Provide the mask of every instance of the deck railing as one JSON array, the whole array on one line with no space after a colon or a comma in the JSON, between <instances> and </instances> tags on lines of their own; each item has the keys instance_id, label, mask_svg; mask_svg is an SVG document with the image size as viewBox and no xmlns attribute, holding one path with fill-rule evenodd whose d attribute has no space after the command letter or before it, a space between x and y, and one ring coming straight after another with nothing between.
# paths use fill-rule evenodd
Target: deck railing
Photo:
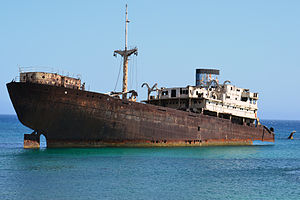
<instances>
[{"instance_id":1,"label":"deck railing","mask_svg":"<svg viewBox=\"0 0 300 200\"><path fill-rule=\"evenodd\" d=\"M79 79L81 79L81 74L77 74L71 73L67 71L56 69L51 67L37 66L31 66L27 67L19 67L19 73L34 72L40 72L51 73L55 73L64 76L71 77Z\"/></svg>"}]
</instances>

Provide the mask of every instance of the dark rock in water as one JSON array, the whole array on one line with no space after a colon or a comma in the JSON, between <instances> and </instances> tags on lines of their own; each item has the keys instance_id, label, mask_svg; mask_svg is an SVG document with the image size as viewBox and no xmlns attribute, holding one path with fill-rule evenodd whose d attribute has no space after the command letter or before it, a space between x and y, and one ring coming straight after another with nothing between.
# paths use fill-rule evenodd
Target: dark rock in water
<instances>
[{"instance_id":1,"label":"dark rock in water","mask_svg":"<svg viewBox=\"0 0 300 200\"><path fill-rule=\"evenodd\" d=\"M296 131L294 131L289 135L288 139L291 139L292 141L293 137L293 136Z\"/></svg>"}]
</instances>

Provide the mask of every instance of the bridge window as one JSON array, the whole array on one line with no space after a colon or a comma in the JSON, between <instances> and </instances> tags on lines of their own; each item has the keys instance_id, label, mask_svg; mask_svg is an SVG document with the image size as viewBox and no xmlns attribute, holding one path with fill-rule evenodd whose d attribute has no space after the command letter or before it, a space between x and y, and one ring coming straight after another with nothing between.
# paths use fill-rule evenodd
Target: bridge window
<instances>
[{"instance_id":1,"label":"bridge window","mask_svg":"<svg viewBox=\"0 0 300 200\"><path fill-rule=\"evenodd\" d=\"M180 89L180 94L188 94L188 90L183 90L181 87Z\"/></svg>"},{"instance_id":2,"label":"bridge window","mask_svg":"<svg viewBox=\"0 0 300 200\"><path fill-rule=\"evenodd\" d=\"M163 91L162 94L163 96L167 96L168 95L168 91Z\"/></svg>"},{"instance_id":3,"label":"bridge window","mask_svg":"<svg viewBox=\"0 0 300 200\"><path fill-rule=\"evenodd\" d=\"M176 90L171 90L171 97L176 97Z\"/></svg>"},{"instance_id":4,"label":"bridge window","mask_svg":"<svg viewBox=\"0 0 300 200\"><path fill-rule=\"evenodd\" d=\"M241 101L247 102L246 101L249 99L246 97L241 97Z\"/></svg>"}]
</instances>

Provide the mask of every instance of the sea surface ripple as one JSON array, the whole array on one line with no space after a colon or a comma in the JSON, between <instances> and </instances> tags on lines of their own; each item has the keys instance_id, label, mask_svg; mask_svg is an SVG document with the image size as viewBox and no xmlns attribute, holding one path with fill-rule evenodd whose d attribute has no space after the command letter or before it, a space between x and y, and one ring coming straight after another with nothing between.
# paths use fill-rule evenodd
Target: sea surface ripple
<instances>
[{"instance_id":1,"label":"sea surface ripple","mask_svg":"<svg viewBox=\"0 0 300 200\"><path fill-rule=\"evenodd\" d=\"M31 130L23 126L14 115L0 115L0 199L19 199L106 199L300 199L300 121L268 120L262 121L265 125L274 127L276 134L276 142L271 145L240 146L210 147L162 148L93 148L47 149L43 147L38 150L23 150L23 133L31 133ZM298 131L293 140L287 140L288 134L294 130ZM44 140L41 145L46 146Z\"/></svg>"}]
</instances>

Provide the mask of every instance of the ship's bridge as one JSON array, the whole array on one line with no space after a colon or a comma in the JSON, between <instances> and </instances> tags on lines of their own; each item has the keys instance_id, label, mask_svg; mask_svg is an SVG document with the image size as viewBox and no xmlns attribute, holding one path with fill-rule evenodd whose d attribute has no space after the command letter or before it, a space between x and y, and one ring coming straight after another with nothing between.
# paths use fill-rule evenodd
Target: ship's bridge
<instances>
[{"instance_id":1,"label":"ship's bridge","mask_svg":"<svg viewBox=\"0 0 300 200\"><path fill-rule=\"evenodd\" d=\"M215 73L215 75L219 74L219 71L209 71L206 69L203 71L197 69L196 74L200 74L201 76L196 75L196 86L177 87L169 88L162 88L154 90L157 94L153 95L149 95L146 103L148 103L176 109L199 113L226 118L236 118L236 120L241 120L247 123L253 123L257 116L257 107L258 93L249 92L249 89L240 88L230 84L230 81L226 81L220 84L216 76L214 77L203 73Z\"/></svg>"}]
</instances>

